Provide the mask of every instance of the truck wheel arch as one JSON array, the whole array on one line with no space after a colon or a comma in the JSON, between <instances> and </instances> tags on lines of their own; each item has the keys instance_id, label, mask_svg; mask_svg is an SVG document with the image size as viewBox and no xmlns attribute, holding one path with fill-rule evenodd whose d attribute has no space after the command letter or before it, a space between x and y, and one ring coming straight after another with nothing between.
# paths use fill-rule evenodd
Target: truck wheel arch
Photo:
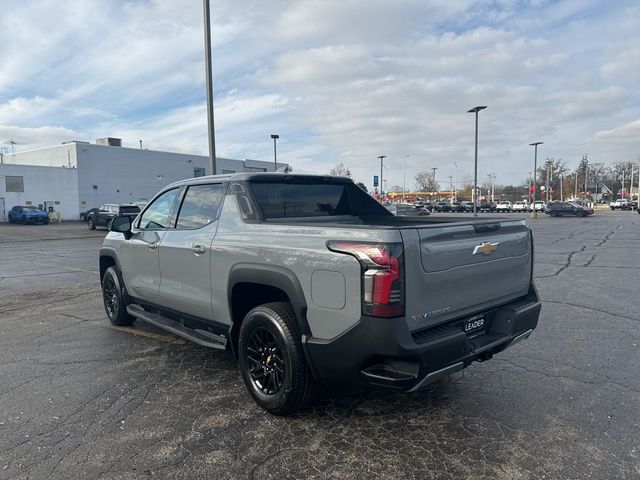
<instances>
[{"instance_id":1,"label":"truck wheel arch","mask_svg":"<svg viewBox=\"0 0 640 480\"><path fill-rule=\"evenodd\" d=\"M305 346L305 339L312 335L306 318L307 305L300 282L293 272L283 267L257 264L241 263L233 266L229 272L227 293L229 312L232 323L230 331L232 353L237 356L236 348L240 326L247 312L258 305L274 301L287 301L292 305L303 342L303 350Z\"/></svg>"}]
</instances>

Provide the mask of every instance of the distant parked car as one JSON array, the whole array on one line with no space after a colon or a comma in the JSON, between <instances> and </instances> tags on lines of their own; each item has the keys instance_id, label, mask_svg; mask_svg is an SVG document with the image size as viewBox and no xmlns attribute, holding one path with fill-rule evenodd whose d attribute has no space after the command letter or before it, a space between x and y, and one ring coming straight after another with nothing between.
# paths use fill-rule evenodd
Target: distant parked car
<instances>
[{"instance_id":1,"label":"distant parked car","mask_svg":"<svg viewBox=\"0 0 640 480\"><path fill-rule=\"evenodd\" d=\"M493 202L485 201L481 201L479 207L479 211L484 212L495 212L496 210L496 204Z\"/></svg>"},{"instance_id":2,"label":"distant parked car","mask_svg":"<svg viewBox=\"0 0 640 480\"><path fill-rule=\"evenodd\" d=\"M451 210L451 206L449 203L442 201L438 201L433 204L433 211L440 212L450 212Z\"/></svg>"},{"instance_id":3,"label":"distant parked car","mask_svg":"<svg viewBox=\"0 0 640 480\"><path fill-rule=\"evenodd\" d=\"M553 202L548 205L544 212L553 217L564 216L572 216L585 217L593 213L593 212L579 204L571 201L569 202Z\"/></svg>"},{"instance_id":4,"label":"distant parked car","mask_svg":"<svg viewBox=\"0 0 640 480\"><path fill-rule=\"evenodd\" d=\"M463 209L464 212L473 212L474 206L473 202L469 201L465 201L461 202Z\"/></svg>"},{"instance_id":5,"label":"distant parked car","mask_svg":"<svg viewBox=\"0 0 640 480\"><path fill-rule=\"evenodd\" d=\"M140 213L140 209L137 205L131 204L122 205L114 204L105 204L100 207L98 212L88 216L87 224L89 229L94 230L99 226L107 228L109 230L111 227L111 223L114 218L120 216L127 216L131 217L131 222Z\"/></svg>"},{"instance_id":6,"label":"distant parked car","mask_svg":"<svg viewBox=\"0 0 640 480\"><path fill-rule=\"evenodd\" d=\"M627 199L622 198L624 199L619 199L614 201L609 204L611 210L617 210L615 209L626 210L632 210L634 207L633 203L635 203Z\"/></svg>"},{"instance_id":7,"label":"distant parked car","mask_svg":"<svg viewBox=\"0 0 640 480\"><path fill-rule=\"evenodd\" d=\"M25 206L14 206L8 213L8 219L10 223L35 224L35 223L48 224L49 222L49 217L47 213L34 206L27 205Z\"/></svg>"},{"instance_id":8,"label":"distant parked car","mask_svg":"<svg viewBox=\"0 0 640 480\"><path fill-rule=\"evenodd\" d=\"M512 211L515 212L521 212L519 213L532 211L532 206L526 201L516 201L512 206Z\"/></svg>"},{"instance_id":9,"label":"distant parked car","mask_svg":"<svg viewBox=\"0 0 640 480\"><path fill-rule=\"evenodd\" d=\"M81 220L83 221L87 221L89 216L89 215L98 213L100 209L96 207L94 208L92 208L85 212L81 212L80 215Z\"/></svg>"},{"instance_id":10,"label":"distant parked car","mask_svg":"<svg viewBox=\"0 0 640 480\"><path fill-rule=\"evenodd\" d=\"M464 207L461 202L453 202L450 207L450 211L453 212L464 212Z\"/></svg>"},{"instance_id":11,"label":"distant parked car","mask_svg":"<svg viewBox=\"0 0 640 480\"><path fill-rule=\"evenodd\" d=\"M508 213L512 211L512 203L509 201L501 201L496 204L496 211L499 212L504 213Z\"/></svg>"},{"instance_id":12,"label":"distant parked car","mask_svg":"<svg viewBox=\"0 0 640 480\"><path fill-rule=\"evenodd\" d=\"M543 201L535 201L533 207L533 211L540 212L545 212L547 206L545 202Z\"/></svg>"}]
</instances>

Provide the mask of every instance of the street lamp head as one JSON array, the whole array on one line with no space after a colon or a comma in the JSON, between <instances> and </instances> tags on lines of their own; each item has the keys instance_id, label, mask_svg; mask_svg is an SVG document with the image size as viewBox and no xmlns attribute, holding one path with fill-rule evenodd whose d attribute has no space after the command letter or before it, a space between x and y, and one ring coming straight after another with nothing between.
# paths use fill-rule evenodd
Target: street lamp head
<instances>
[{"instance_id":1,"label":"street lamp head","mask_svg":"<svg viewBox=\"0 0 640 480\"><path fill-rule=\"evenodd\" d=\"M467 111L467 113L476 113L482 110L487 108L487 106L476 106Z\"/></svg>"},{"instance_id":2,"label":"street lamp head","mask_svg":"<svg viewBox=\"0 0 640 480\"><path fill-rule=\"evenodd\" d=\"M535 146L543 144L545 142L536 142L528 144L531 146Z\"/></svg>"},{"instance_id":3,"label":"street lamp head","mask_svg":"<svg viewBox=\"0 0 640 480\"><path fill-rule=\"evenodd\" d=\"M387 155L381 155L377 157L377 158L381 160L387 157L385 156Z\"/></svg>"},{"instance_id":4,"label":"street lamp head","mask_svg":"<svg viewBox=\"0 0 640 480\"><path fill-rule=\"evenodd\" d=\"M279 135L277 134L271 134L271 138L275 140L275 139L279 139Z\"/></svg>"}]
</instances>

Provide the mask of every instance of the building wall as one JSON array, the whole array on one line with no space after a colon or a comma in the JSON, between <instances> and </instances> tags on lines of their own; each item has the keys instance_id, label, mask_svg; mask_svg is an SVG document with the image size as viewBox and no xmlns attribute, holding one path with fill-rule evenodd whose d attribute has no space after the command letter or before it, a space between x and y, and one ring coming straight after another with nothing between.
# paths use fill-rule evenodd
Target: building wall
<instances>
[{"instance_id":1,"label":"building wall","mask_svg":"<svg viewBox=\"0 0 640 480\"><path fill-rule=\"evenodd\" d=\"M35 206L44 205L45 202L54 202L53 208L61 212L62 220L75 220L79 218L77 169L73 168L10 164L0 164L0 198L4 198L4 211L0 211L0 221L8 221L7 213L13 206L31 204ZM24 192L6 192L6 176L14 176L23 177ZM0 202L0 210L2 210L2 202Z\"/></svg>"},{"instance_id":2,"label":"building wall","mask_svg":"<svg viewBox=\"0 0 640 480\"><path fill-rule=\"evenodd\" d=\"M70 143L33 150L20 152L13 154L10 153L3 155L4 164L29 165L35 165L52 167L53 166L60 166L73 167L77 166L76 151L76 143Z\"/></svg>"}]
</instances>

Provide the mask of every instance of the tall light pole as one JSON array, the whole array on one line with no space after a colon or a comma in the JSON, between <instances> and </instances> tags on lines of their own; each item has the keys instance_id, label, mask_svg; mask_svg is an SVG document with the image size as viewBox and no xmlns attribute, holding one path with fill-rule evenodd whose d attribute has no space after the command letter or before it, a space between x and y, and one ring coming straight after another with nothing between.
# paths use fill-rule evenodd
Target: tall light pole
<instances>
[{"instance_id":1,"label":"tall light pole","mask_svg":"<svg viewBox=\"0 0 640 480\"><path fill-rule=\"evenodd\" d=\"M433 183L432 185L433 189L437 192L436 179L436 172L438 168L437 167L433 167L431 168L432 172L432 179Z\"/></svg>"},{"instance_id":2,"label":"tall light pole","mask_svg":"<svg viewBox=\"0 0 640 480\"><path fill-rule=\"evenodd\" d=\"M453 178L451 175L448 177L450 181L450 203L453 203Z\"/></svg>"},{"instance_id":3,"label":"tall light pole","mask_svg":"<svg viewBox=\"0 0 640 480\"><path fill-rule=\"evenodd\" d=\"M457 202L457 162L454 162L454 202Z\"/></svg>"},{"instance_id":4,"label":"tall light pole","mask_svg":"<svg viewBox=\"0 0 640 480\"><path fill-rule=\"evenodd\" d=\"M209 156L209 160L211 171L214 176L217 173L216 160L214 120L213 97L212 72L211 38L210 15L210 9L209 0L203 0L204 26L205 59L206 79L206 92L207 108L208 130Z\"/></svg>"},{"instance_id":5,"label":"tall light pole","mask_svg":"<svg viewBox=\"0 0 640 480\"><path fill-rule=\"evenodd\" d=\"M533 205L533 210L531 214L531 219L537 219L537 212L535 206L536 193L537 185L536 179L537 173L537 156L538 146L545 142L536 142L528 144L534 147L534 159L533 182L533 195L532 199Z\"/></svg>"},{"instance_id":6,"label":"tall light pole","mask_svg":"<svg viewBox=\"0 0 640 480\"><path fill-rule=\"evenodd\" d=\"M386 158L386 155L381 155L376 158L380 159L380 176L379 180L380 192L380 196L382 199L383 187L383 182L382 184L383 178L383 159Z\"/></svg>"},{"instance_id":7,"label":"tall light pole","mask_svg":"<svg viewBox=\"0 0 640 480\"><path fill-rule=\"evenodd\" d=\"M277 153L276 144L278 138L279 140L279 135L275 134L271 134L271 138L273 139L274 151L274 172L277 172Z\"/></svg>"},{"instance_id":8,"label":"tall light pole","mask_svg":"<svg viewBox=\"0 0 640 480\"><path fill-rule=\"evenodd\" d=\"M403 203L405 202L406 184L406 160L411 156L407 154L405 157L403 164L403 194L402 199Z\"/></svg>"},{"instance_id":9,"label":"tall light pole","mask_svg":"<svg viewBox=\"0 0 640 480\"><path fill-rule=\"evenodd\" d=\"M477 106L467 111L467 113L475 113L475 151L474 174L474 188L472 197L473 203L473 215L477 216L476 200L477 190L477 172L478 150L478 115L479 111L487 108L487 106Z\"/></svg>"}]
</instances>

